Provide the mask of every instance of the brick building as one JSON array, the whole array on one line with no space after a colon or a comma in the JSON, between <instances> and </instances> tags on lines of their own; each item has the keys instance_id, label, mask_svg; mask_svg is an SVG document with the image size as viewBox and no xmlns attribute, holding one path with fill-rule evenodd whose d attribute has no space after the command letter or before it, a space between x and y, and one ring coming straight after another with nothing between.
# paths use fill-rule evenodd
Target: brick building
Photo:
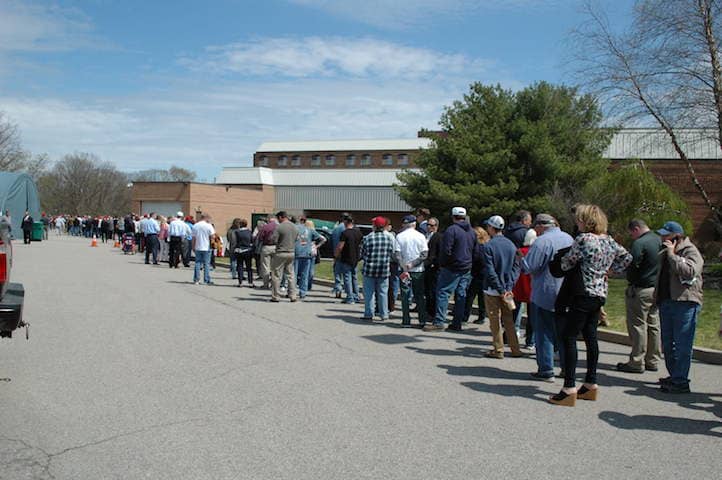
<instances>
[{"instance_id":1,"label":"brick building","mask_svg":"<svg viewBox=\"0 0 722 480\"><path fill-rule=\"evenodd\" d=\"M251 221L254 214L268 214L274 212L274 191L273 186L261 183L249 185L225 185L188 182L134 182L132 189L132 211L143 214L153 212L166 216L174 216L179 210L197 219L202 212L210 214L217 230L223 234L235 217L245 218Z\"/></svg>"}]
</instances>

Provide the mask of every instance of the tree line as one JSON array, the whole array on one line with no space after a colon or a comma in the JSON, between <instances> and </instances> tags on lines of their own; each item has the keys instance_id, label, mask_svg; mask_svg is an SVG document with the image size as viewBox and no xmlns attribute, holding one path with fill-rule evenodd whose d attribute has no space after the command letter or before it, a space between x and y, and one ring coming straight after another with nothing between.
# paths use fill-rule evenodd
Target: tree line
<instances>
[{"instance_id":1,"label":"tree line","mask_svg":"<svg viewBox=\"0 0 722 480\"><path fill-rule=\"evenodd\" d=\"M104 161L92 153L78 152L68 154L52 164L47 154L34 154L23 148L18 127L14 124L0 110L0 171L21 172L28 173L37 184L42 210L55 214L88 214L93 215L104 214L119 215L129 213L131 206L131 190L132 182L150 181L195 181L196 172L172 165L169 169L149 169L136 172L125 172L118 170L112 162Z\"/></svg>"}]
</instances>

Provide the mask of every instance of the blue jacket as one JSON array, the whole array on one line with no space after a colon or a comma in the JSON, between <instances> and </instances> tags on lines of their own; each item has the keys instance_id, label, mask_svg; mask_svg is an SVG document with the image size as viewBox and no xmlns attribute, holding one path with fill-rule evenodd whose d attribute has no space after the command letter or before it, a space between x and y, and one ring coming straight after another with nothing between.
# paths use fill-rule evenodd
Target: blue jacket
<instances>
[{"instance_id":1,"label":"blue jacket","mask_svg":"<svg viewBox=\"0 0 722 480\"><path fill-rule=\"evenodd\" d=\"M543 309L549 311L555 311L555 304L563 279L555 277L550 273L549 265L558 251L571 246L573 242L572 237L557 227L553 227L546 230L532 245L528 253L521 261L521 266L524 272L531 275L532 285L531 302Z\"/></svg>"},{"instance_id":2,"label":"blue jacket","mask_svg":"<svg viewBox=\"0 0 722 480\"><path fill-rule=\"evenodd\" d=\"M513 242L517 248L522 248L525 236L530 227L518 222L512 222L507 228L504 233L504 236Z\"/></svg>"},{"instance_id":3,"label":"blue jacket","mask_svg":"<svg viewBox=\"0 0 722 480\"><path fill-rule=\"evenodd\" d=\"M444 233L442 243L440 255L440 267L456 272L461 272L470 271L472 264L472 258L474 246L477 242L476 235L468 222L462 221L451 225Z\"/></svg>"},{"instance_id":4,"label":"blue jacket","mask_svg":"<svg viewBox=\"0 0 722 480\"><path fill-rule=\"evenodd\" d=\"M494 290L500 295L507 291L512 291L520 273L520 267L516 255L517 249L513 242L502 235L496 235L488 242L484 246L485 282L485 290Z\"/></svg>"}]
</instances>

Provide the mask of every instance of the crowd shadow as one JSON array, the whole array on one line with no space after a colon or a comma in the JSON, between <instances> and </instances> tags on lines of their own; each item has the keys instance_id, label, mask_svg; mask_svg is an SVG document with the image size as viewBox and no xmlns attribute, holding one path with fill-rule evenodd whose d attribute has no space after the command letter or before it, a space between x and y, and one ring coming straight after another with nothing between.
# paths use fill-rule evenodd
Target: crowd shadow
<instances>
[{"instance_id":1,"label":"crowd shadow","mask_svg":"<svg viewBox=\"0 0 722 480\"><path fill-rule=\"evenodd\" d=\"M479 382L461 382L462 386L466 387L478 392L507 397L518 397L534 401L547 402L548 392L541 390L538 386L532 385L500 384L491 384Z\"/></svg>"},{"instance_id":2,"label":"crowd shadow","mask_svg":"<svg viewBox=\"0 0 722 480\"><path fill-rule=\"evenodd\" d=\"M722 438L722 422L665 416L649 415L627 415L622 413L610 411L604 411L599 413L599 418L610 425L620 429L629 430L646 430L688 435L703 435ZM713 431L718 428L720 431Z\"/></svg>"}]
</instances>

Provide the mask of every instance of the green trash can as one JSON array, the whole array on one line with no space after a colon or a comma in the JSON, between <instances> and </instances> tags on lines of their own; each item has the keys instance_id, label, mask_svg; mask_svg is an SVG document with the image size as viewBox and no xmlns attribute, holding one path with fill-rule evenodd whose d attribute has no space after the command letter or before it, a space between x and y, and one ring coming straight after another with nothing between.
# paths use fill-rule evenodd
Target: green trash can
<instances>
[{"instance_id":1,"label":"green trash can","mask_svg":"<svg viewBox=\"0 0 722 480\"><path fill-rule=\"evenodd\" d=\"M31 240L34 241L42 241L43 238L44 226L42 222L36 222L33 222L31 234Z\"/></svg>"}]
</instances>

